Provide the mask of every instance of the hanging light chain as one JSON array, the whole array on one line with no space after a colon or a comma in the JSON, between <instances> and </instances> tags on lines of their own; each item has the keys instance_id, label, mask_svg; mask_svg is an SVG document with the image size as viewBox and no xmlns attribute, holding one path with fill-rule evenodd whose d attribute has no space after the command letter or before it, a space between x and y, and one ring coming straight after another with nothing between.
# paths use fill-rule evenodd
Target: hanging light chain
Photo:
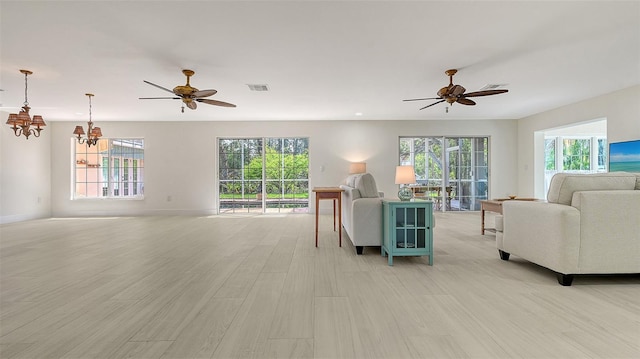
<instances>
[{"instance_id":1,"label":"hanging light chain","mask_svg":"<svg viewBox=\"0 0 640 359\"><path fill-rule=\"evenodd\" d=\"M28 84L27 77L29 72L26 71L24 72L25 76L25 100L24 105L27 106L29 105L27 96L28 90Z\"/></svg>"},{"instance_id":2,"label":"hanging light chain","mask_svg":"<svg viewBox=\"0 0 640 359\"><path fill-rule=\"evenodd\" d=\"M86 95L89 97L89 121L91 124L92 120L92 104L91 99L93 95L89 94Z\"/></svg>"}]
</instances>

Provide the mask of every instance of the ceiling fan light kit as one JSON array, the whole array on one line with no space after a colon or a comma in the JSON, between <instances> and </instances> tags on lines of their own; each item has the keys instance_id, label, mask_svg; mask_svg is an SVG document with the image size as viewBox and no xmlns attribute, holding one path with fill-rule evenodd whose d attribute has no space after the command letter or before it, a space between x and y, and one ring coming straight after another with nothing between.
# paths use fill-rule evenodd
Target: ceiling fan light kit
<instances>
[{"instance_id":1,"label":"ceiling fan light kit","mask_svg":"<svg viewBox=\"0 0 640 359\"><path fill-rule=\"evenodd\" d=\"M236 107L236 105L218 100L206 99L203 97L208 97L217 93L217 90L210 89L208 90L200 90L190 85L190 77L196 73L193 70L183 69L182 72L187 77L185 85L181 85L174 87L172 91L162 86L143 80L146 83L175 95L172 97L150 97L138 98L141 99L179 99L183 101L182 112L184 112L184 106L194 110L197 108L197 102L224 107Z\"/></svg>"},{"instance_id":2,"label":"ceiling fan light kit","mask_svg":"<svg viewBox=\"0 0 640 359\"><path fill-rule=\"evenodd\" d=\"M6 123L8 125L12 128L16 137L24 135L28 141L29 135L34 135L35 137L39 137L41 132L46 124L41 115L34 115L32 120L29 114L30 109L27 97L27 76L32 74L32 71L22 69L19 71L25 75L25 100L23 106L17 115L14 113L10 114ZM31 126L35 126L35 128L31 128Z\"/></svg>"},{"instance_id":3,"label":"ceiling fan light kit","mask_svg":"<svg viewBox=\"0 0 640 359\"><path fill-rule=\"evenodd\" d=\"M445 71L445 73L450 79L449 85L442 88L437 92L437 97L428 98L408 99L402 101L406 101L439 100L435 102L419 109L422 110L443 102L447 102L450 106L457 102L464 105L472 106L477 103L468 97L479 97L499 94L509 92L505 89L482 90L465 94L466 89L462 86L453 84L453 76L457 73L458 69L450 69Z\"/></svg>"}]
</instances>

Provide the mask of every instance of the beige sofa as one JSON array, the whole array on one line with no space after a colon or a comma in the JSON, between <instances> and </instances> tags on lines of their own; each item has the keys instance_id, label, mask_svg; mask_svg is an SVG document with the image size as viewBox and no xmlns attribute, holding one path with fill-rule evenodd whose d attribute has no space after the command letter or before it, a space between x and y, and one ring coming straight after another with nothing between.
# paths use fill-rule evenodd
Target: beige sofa
<instances>
[{"instance_id":1,"label":"beige sofa","mask_svg":"<svg viewBox=\"0 0 640 359\"><path fill-rule=\"evenodd\" d=\"M501 258L506 261L511 254L555 271L561 285L571 285L574 275L583 274L607 274L640 273L640 174L620 172L599 174L557 174L552 178L547 196L547 202L517 201L505 201L502 206L503 214L496 217L496 235L497 247Z\"/></svg>"},{"instance_id":2,"label":"beige sofa","mask_svg":"<svg viewBox=\"0 0 640 359\"><path fill-rule=\"evenodd\" d=\"M374 177L369 173L349 175L344 184L339 187L345 191L342 194L342 225L352 243L355 246L357 254L362 254L365 246L381 246L382 240L382 201L383 193L378 192Z\"/></svg>"}]
</instances>

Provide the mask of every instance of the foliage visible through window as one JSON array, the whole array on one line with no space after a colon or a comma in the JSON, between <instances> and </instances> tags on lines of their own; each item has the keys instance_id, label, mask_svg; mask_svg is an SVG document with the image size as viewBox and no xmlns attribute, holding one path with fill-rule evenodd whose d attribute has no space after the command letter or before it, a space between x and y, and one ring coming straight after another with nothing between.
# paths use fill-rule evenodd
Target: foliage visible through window
<instances>
[{"instance_id":1,"label":"foliage visible through window","mask_svg":"<svg viewBox=\"0 0 640 359\"><path fill-rule=\"evenodd\" d=\"M571 137L549 137L545 138L545 192L547 191L552 177L557 173L562 172L582 173L607 172L608 157L607 150L608 146L606 138L600 137L587 137L573 136Z\"/></svg>"},{"instance_id":2,"label":"foliage visible through window","mask_svg":"<svg viewBox=\"0 0 640 359\"><path fill-rule=\"evenodd\" d=\"M590 139L563 139L563 171L586 170L591 170L590 151L591 143Z\"/></svg>"},{"instance_id":3,"label":"foliage visible through window","mask_svg":"<svg viewBox=\"0 0 640 359\"><path fill-rule=\"evenodd\" d=\"M606 139L599 138L598 140L597 138L598 148L597 169L600 171L606 171L607 169L608 158L607 149L607 143Z\"/></svg>"},{"instance_id":4,"label":"foliage visible through window","mask_svg":"<svg viewBox=\"0 0 640 359\"><path fill-rule=\"evenodd\" d=\"M606 138L596 137L549 137L545 139L545 170L552 174L556 172L568 171L569 172L603 172L607 170L608 155L607 154L607 142Z\"/></svg>"},{"instance_id":5,"label":"foliage visible through window","mask_svg":"<svg viewBox=\"0 0 640 359\"><path fill-rule=\"evenodd\" d=\"M399 142L399 159L400 165L413 165L416 176L416 190L425 191L426 195L436 200L436 209L457 210L475 210L479 208L479 200L488 198L488 166L489 150L487 137L400 137ZM443 200L445 205L441 206Z\"/></svg>"},{"instance_id":6,"label":"foliage visible through window","mask_svg":"<svg viewBox=\"0 0 640 359\"><path fill-rule=\"evenodd\" d=\"M224 211L261 211L263 207L263 195L265 210L278 212L284 209L301 208L308 208L309 186L308 188L309 169L308 138L250 138L246 139L219 139L219 187L220 209Z\"/></svg>"},{"instance_id":7,"label":"foliage visible through window","mask_svg":"<svg viewBox=\"0 0 640 359\"><path fill-rule=\"evenodd\" d=\"M79 144L74 141L75 156L74 171L74 198L120 198L141 197L144 192L144 139L113 139L103 138L94 146L89 147L85 144Z\"/></svg>"},{"instance_id":8,"label":"foliage visible through window","mask_svg":"<svg viewBox=\"0 0 640 359\"><path fill-rule=\"evenodd\" d=\"M556 168L556 140L557 139L554 138L550 139L545 139L545 169L548 170L555 170Z\"/></svg>"}]
</instances>

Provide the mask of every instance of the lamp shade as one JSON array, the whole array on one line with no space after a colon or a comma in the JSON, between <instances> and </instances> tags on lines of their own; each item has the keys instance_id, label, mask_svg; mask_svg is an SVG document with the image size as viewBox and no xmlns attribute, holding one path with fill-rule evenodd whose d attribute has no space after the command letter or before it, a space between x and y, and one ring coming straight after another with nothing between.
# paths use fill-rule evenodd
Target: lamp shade
<instances>
[{"instance_id":1,"label":"lamp shade","mask_svg":"<svg viewBox=\"0 0 640 359\"><path fill-rule=\"evenodd\" d=\"M85 134L84 130L83 130L82 126L76 126L74 131L73 134L80 136Z\"/></svg>"},{"instance_id":2,"label":"lamp shade","mask_svg":"<svg viewBox=\"0 0 640 359\"><path fill-rule=\"evenodd\" d=\"M396 167L395 184L413 184L416 182L414 168L410 165Z\"/></svg>"},{"instance_id":3,"label":"lamp shade","mask_svg":"<svg viewBox=\"0 0 640 359\"><path fill-rule=\"evenodd\" d=\"M95 127L92 131L91 135L97 138L102 137L101 127Z\"/></svg>"},{"instance_id":4,"label":"lamp shade","mask_svg":"<svg viewBox=\"0 0 640 359\"><path fill-rule=\"evenodd\" d=\"M6 123L7 124L13 126L13 125L17 125L21 124L18 122L18 114L13 113L11 114L10 114Z\"/></svg>"},{"instance_id":5,"label":"lamp shade","mask_svg":"<svg viewBox=\"0 0 640 359\"><path fill-rule=\"evenodd\" d=\"M31 123L31 119L28 113L29 112L21 111L18 114L18 123L22 125L32 124Z\"/></svg>"},{"instance_id":6,"label":"lamp shade","mask_svg":"<svg viewBox=\"0 0 640 359\"><path fill-rule=\"evenodd\" d=\"M349 172L349 174L355 174L362 173L366 173L366 163L364 162L352 162L354 163L350 163Z\"/></svg>"},{"instance_id":7,"label":"lamp shade","mask_svg":"<svg viewBox=\"0 0 640 359\"><path fill-rule=\"evenodd\" d=\"M40 127L46 126L46 124L43 119L41 115L35 115L33 116L32 125L34 125Z\"/></svg>"}]
</instances>

